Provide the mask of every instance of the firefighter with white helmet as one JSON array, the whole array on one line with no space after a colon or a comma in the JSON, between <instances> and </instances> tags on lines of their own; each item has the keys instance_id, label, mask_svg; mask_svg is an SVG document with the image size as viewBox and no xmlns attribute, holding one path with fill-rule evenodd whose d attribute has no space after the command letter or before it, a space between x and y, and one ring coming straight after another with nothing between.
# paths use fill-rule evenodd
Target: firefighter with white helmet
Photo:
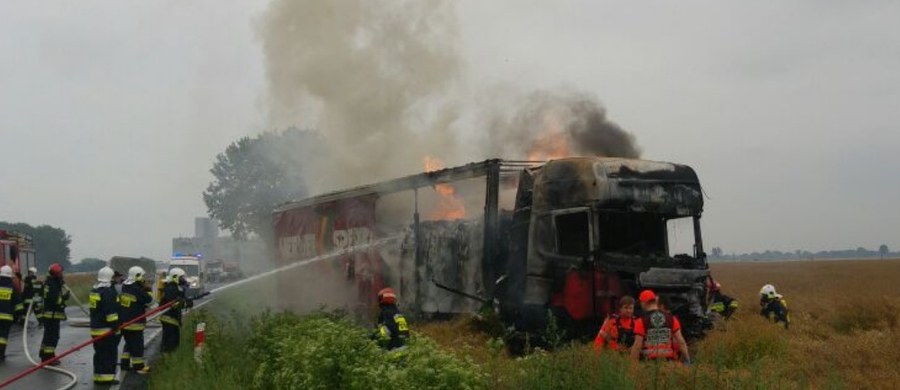
<instances>
[{"instance_id":1,"label":"firefighter with white helmet","mask_svg":"<svg viewBox=\"0 0 900 390\"><path fill-rule=\"evenodd\" d=\"M151 291L144 278L145 272L143 268L138 266L133 266L128 271L127 277L123 283L119 300L119 313L122 324L144 315L146 311L153 301ZM126 326L122 331L122 336L125 342L124 349L119 363L123 370L133 370L140 374L145 374L150 371L144 360L144 339L143 335L146 325L146 318Z\"/></svg>"},{"instance_id":2,"label":"firefighter with white helmet","mask_svg":"<svg viewBox=\"0 0 900 390\"><path fill-rule=\"evenodd\" d=\"M113 278L116 272L108 266L101 268L98 272L97 281L89 295L91 337L97 337L117 329L120 323L118 300L118 294L114 286ZM112 335L100 340L96 340L93 345L95 351L93 359L94 371L94 383L103 385L116 384L116 368L119 336Z\"/></svg>"},{"instance_id":3,"label":"firefighter with white helmet","mask_svg":"<svg viewBox=\"0 0 900 390\"><path fill-rule=\"evenodd\" d=\"M782 323L786 330L788 328L790 323L790 319L786 301L782 295L777 292L775 286L766 283L760 290L760 303L761 309L760 314L764 317L777 323Z\"/></svg>"},{"instance_id":4,"label":"firefighter with white helmet","mask_svg":"<svg viewBox=\"0 0 900 390\"><path fill-rule=\"evenodd\" d=\"M8 337L10 329L13 323L24 311L21 298L13 283L13 271L11 267L7 265L3 265L0 269L0 361L5 360L5 353L8 342Z\"/></svg>"},{"instance_id":5,"label":"firefighter with white helmet","mask_svg":"<svg viewBox=\"0 0 900 390\"><path fill-rule=\"evenodd\" d=\"M170 269L168 275L168 280L164 286L163 295L160 305L164 305L170 302L175 301L171 308L166 311L160 318L163 330L161 352L170 352L174 351L178 348L180 339L180 331L182 316L182 309L192 307L193 303L186 295L188 284L185 278L185 271L180 268L176 267Z\"/></svg>"}]
</instances>

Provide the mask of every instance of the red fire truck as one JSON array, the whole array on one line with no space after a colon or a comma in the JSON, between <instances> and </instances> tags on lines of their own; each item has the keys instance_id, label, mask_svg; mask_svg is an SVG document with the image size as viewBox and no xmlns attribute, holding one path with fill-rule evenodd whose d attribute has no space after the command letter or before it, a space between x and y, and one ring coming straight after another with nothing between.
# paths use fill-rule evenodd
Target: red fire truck
<instances>
[{"instance_id":1,"label":"red fire truck","mask_svg":"<svg viewBox=\"0 0 900 390\"><path fill-rule=\"evenodd\" d=\"M0 230L0 264L12 267L14 273L22 273L27 272L27 268L35 266L35 251L32 237L16 231ZM17 289L22 290L22 282L20 278L13 278Z\"/></svg>"}]
</instances>

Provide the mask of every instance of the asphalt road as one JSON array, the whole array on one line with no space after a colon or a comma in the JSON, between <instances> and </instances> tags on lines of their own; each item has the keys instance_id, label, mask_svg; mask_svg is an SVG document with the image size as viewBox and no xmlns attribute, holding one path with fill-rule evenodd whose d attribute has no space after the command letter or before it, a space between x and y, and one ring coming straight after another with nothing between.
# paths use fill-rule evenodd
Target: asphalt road
<instances>
[{"instance_id":1,"label":"asphalt road","mask_svg":"<svg viewBox=\"0 0 900 390\"><path fill-rule=\"evenodd\" d=\"M131 372L119 373L120 385L110 385L96 386L93 382L93 348L89 345L61 359L61 363L58 367L71 372L77 376L77 384L73 389L107 389L142 390L147 388L148 377ZM60 341L56 350L58 354L90 339L88 323L84 313L77 307L67 307L66 312L69 320L62 323L60 333ZM22 327L15 325L10 333L5 362L0 363L0 382L32 367L24 353L22 339ZM5 388L11 390L48 390L59 389L72 381L70 377L50 370L39 370ZM151 323L145 332L145 357L151 365L159 353L160 328ZM32 324L28 331L28 339L29 351L35 360L39 360L38 352L44 330ZM199 307L212 300L208 298L197 302L194 307ZM120 342L120 353L124 344Z\"/></svg>"}]
</instances>

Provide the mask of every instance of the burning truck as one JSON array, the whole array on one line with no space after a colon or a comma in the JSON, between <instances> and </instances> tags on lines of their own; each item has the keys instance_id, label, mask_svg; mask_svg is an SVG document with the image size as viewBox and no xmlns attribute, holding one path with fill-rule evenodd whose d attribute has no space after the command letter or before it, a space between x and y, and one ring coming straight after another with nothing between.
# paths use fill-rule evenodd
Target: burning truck
<instances>
[{"instance_id":1,"label":"burning truck","mask_svg":"<svg viewBox=\"0 0 900 390\"><path fill-rule=\"evenodd\" d=\"M293 273L303 273L305 277L344 293L345 304L352 309L371 310L376 290L389 285L397 290L405 311L427 317L476 312L489 304L515 334L541 333L553 317L572 336L594 334L603 318L616 310L617 299L625 295L636 296L641 289L652 288L667 301L669 309L681 319L686 336L701 336L710 324L706 316L709 272L703 247L700 221L703 208L703 193L695 171L686 165L622 158L574 157L541 162L489 160L451 168L428 166L428 172L326 194L286 204L273 212L273 223L278 266L338 251L343 254L336 259L281 273L278 288L282 297L306 294Z\"/></svg>"}]
</instances>

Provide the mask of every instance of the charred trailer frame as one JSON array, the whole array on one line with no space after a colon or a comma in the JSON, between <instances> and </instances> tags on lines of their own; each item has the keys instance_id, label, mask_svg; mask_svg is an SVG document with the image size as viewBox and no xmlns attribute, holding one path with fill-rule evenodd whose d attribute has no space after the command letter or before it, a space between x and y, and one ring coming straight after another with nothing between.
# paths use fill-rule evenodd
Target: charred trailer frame
<instances>
[{"instance_id":1,"label":"charred trailer frame","mask_svg":"<svg viewBox=\"0 0 900 390\"><path fill-rule=\"evenodd\" d=\"M619 298L625 295L636 297L641 289L650 288L657 292L682 322L687 337L700 337L710 325L706 316L709 273L703 248L700 221L703 205L702 189L695 173L690 167L669 163L613 158L570 158L548 162L542 166L525 170L521 176L510 234L508 264L498 292L501 316L521 332L541 333L547 327L548 309L572 337L593 336L605 316L616 311ZM668 221L681 218L690 219L693 235L693 254L669 255Z\"/></svg>"},{"instance_id":2,"label":"charred trailer frame","mask_svg":"<svg viewBox=\"0 0 900 390\"><path fill-rule=\"evenodd\" d=\"M280 266L342 249L352 249L351 253L340 259L341 266L321 270L327 273L343 273L351 282L344 287L356 289L360 307L372 306L377 289L387 285L397 288L406 311L427 315L469 312L476 310L493 297L496 278L505 272L506 242L503 238L500 206L501 180L514 178L525 168L539 163L493 159L466 165L438 170L329 193L285 204L273 212L276 265ZM419 213L419 190L439 185L483 178L484 203L478 216L455 221L423 221ZM388 195L411 191L413 210L409 226L389 232L381 228L375 211L377 203ZM294 280L279 281L279 295L292 296ZM377 248L365 246L380 241ZM454 263L466 263L465 268Z\"/></svg>"}]
</instances>

